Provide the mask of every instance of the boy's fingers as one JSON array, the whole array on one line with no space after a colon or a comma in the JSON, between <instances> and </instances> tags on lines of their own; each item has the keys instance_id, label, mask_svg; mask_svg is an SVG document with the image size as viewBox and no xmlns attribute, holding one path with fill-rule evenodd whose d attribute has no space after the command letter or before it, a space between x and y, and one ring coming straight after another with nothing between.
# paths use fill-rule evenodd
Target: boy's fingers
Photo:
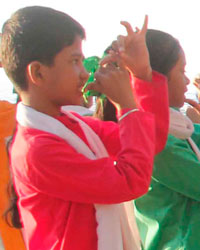
<instances>
[{"instance_id":1,"label":"boy's fingers","mask_svg":"<svg viewBox=\"0 0 200 250\"><path fill-rule=\"evenodd\" d=\"M120 52L125 51L125 37L121 35L120 34L117 38L118 49Z\"/></svg>"},{"instance_id":2,"label":"boy's fingers","mask_svg":"<svg viewBox=\"0 0 200 250\"><path fill-rule=\"evenodd\" d=\"M112 63L105 64L107 65L105 66L107 71L113 70L112 71L117 69L118 65L116 62L112 62Z\"/></svg>"},{"instance_id":3,"label":"boy's fingers","mask_svg":"<svg viewBox=\"0 0 200 250\"><path fill-rule=\"evenodd\" d=\"M142 28L141 31L142 34L146 34L148 27L148 15L145 15L144 23Z\"/></svg>"},{"instance_id":4,"label":"boy's fingers","mask_svg":"<svg viewBox=\"0 0 200 250\"><path fill-rule=\"evenodd\" d=\"M95 81L94 83L87 84L89 85L85 88L85 92L87 92L89 90L95 90L99 87L95 85L97 85Z\"/></svg>"},{"instance_id":5,"label":"boy's fingers","mask_svg":"<svg viewBox=\"0 0 200 250\"><path fill-rule=\"evenodd\" d=\"M141 30L136 27L136 32L134 32L132 27L130 23L126 21L122 21L120 22L124 27L125 25L126 31L127 29L128 36L130 36L134 33L139 33L139 32L143 34L146 34L148 27L148 15L145 15L144 23Z\"/></svg>"},{"instance_id":6,"label":"boy's fingers","mask_svg":"<svg viewBox=\"0 0 200 250\"><path fill-rule=\"evenodd\" d=\"M113 50L116 51L118 51L118 45L117 40L115 40L111 43L113 44L111 45Z\"/></svg>"},{"instance_id":7,"label":"boy's fingers","mask_svg":"<svg viewBox=\"0 0 200 250\"><path fill-rule=\"evenodd\" d=\"M107 55L102 59L101 59L99 63L100 65L101 66L102 66L111 61L113 56L114 55L109 54Z\"/></svg>"},{"instance_id":8,"label":"boy's fingers","mask_svg":"<svg viewBox=\"0 0 200 250\"><path fill-rule=\"evenodd\" d=\"M117 61L118 66L120 70L124 70L123 71L127 69L127 68L124 64L121 59Z\"/></svg>"},{"instance_id":9,"label":"boy's fingers","mask_svg":"<svg viewBox=\"0 0 200 250\"><path fill-rule=\"evenodd\" d=\"M98 72L102 73L106 73L110 70L125 70L126 68L120 56L116 56L111 59L113 60L106 61L108 60L104 61L104 63L95 74Z\"/></svg>"},{"instance_id":10,"label":"boy's fingers","mask_svg":"<svg viewBox=\"0 0 200 250\"><path fill-rule=\"evenodd\" d=\"M120 22L124 27L125 25L125 27L127 31L128 35L132 35L134 32L132 28L131 24L126 21L122 21Z\"/></svg>"},{"instance_id":11,"label":"boy's fingers","mask_svg":"<svg viewBox=\"0 0 200 250\"><path fill-rule=\"evenodd\" d=\"M91 83L85 88L84 92L87 92L89 90L93 90L99 92L101 92L101 88L98 81L97 80L93 83Z\"/></svg>"},{"instance_id":12,"label":"boy's fingers","mask_svg":"<svg viewBox=\"0 0 200 250\"><path fill-rule=\"evenodd\" d=\"M112 54L109 54L105 57L99 62L101 66L104 66L106 64L111 63L116 61L118 56L114 53L110 53Z\"/></svg>"},{"instance_id":13,"label":"boy's fingers","mask_svg":"<svg viewBox=\"0 0 200 250\"><path fill-rule=\"evenodd\" d=\"M140 30L138 27L135 27L135 33L138 33Z\"/></svg>"}]
</instances>

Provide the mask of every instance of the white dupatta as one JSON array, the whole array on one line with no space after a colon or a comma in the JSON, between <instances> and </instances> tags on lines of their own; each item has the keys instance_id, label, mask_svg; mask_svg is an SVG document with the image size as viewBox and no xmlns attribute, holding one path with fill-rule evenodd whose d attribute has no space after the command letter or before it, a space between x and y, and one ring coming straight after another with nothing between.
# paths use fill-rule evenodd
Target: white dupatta
<instances>
[{"instance_id":1,"label":"white dupatta","mask_svg":"<svg viewBox=\"0 0 200 250\"><path fill-rule=\"evenodd\" d=\"M187 139L196 155L199 160L200 160L200 152L198 147L195 143L190 136L191 136L194 131L194 127L192 122L188 117L184 115L180 112L172 108L170 108L170 119L169 134L170 134L180 139Z\"/></svg>"},{"instance_id":2,"label":"white dupatta","mask_svg":"<svg viewBox=\"0 0 200 250\"><path fill-rule=\"evenodd\" d=\"M98 242L98 250L137 250L141 249L141 242L135 219L133 205L131 201L118 204L106 205L94 204L96 211L97 230ZM101 140L95 132L85 123L72 114L63 110L63 112L69 117L77 121L81 127L87 139L90 148L74 133L60 122L52 117L19 103L17 107L16 119L21 126L29 127L47 132L58 136L62 138L80 153L92 160L105 157L108 157L108 153Z\"/></svg>"}]
</instances>

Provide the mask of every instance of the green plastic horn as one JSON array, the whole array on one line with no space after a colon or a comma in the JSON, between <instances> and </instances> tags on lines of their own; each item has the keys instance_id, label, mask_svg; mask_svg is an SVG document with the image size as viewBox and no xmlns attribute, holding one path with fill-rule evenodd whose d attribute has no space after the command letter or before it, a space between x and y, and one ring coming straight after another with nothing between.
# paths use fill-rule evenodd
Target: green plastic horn
<instances>
[{"instance_id":1,"label":"green plastic horn","mask_svg":"<svg viewBox=\"0 0 200 250\"><path fill-rule=\"evenodd\" d=\"M88 91L84 93L84 90L90 83L95 81L94 75L97 70L99 67L99 63L101 59L103 59L107 54L108 56L109 51L112 50L112 46L111 45L106 48L106 49L103 53L103 54L102 58L100 58L96 56L92 56L84 59L83 64L88 73L90 74L89 77L88 81L86 83L83 88L83 96L85 101L87 102L87 98L90 96L94 96L101 97L99 98L103 100L105 99L105 95L93 90L88 90Z\"/></svg>"},{"instance_id":2,"label":"green plastic horn","mask_svg":"<svg viewBox=\"0 0 200 250\"><path fill-rule=\"evenodd\" d=\"M102 95L98 92L93 90L89 90L85 92L84 91L87 86L91 83L95 81L94 75L96 71L99 67L99 64L100 58L96 56L90 56L92 57L85 58L83 62L83 64L85 68L89 74L89 76L88 80L84 86L83 89L83 96L86 102L87 102L88 97L93 96L99 96Z\"/></svg>"}]
</instances>

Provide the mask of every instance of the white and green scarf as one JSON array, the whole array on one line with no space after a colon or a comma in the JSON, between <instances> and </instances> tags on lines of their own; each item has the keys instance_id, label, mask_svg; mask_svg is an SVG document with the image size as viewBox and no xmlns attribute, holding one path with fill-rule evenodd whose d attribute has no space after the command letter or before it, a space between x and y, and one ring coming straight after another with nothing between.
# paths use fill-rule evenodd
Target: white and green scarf
<instances>
[{"instance_id":1,"label":"white and green scarf","mask_svg":"<svg viewBox=\"0 0 200 250\"><path fill-rule=\"evenodd\" d=\"M198 147L192 139L191 136L194 131L194 127L192 122L188 117L184 115L180 112L172 108L170 108L170 117L169 134L170 134L180 139L187 139L192 148L196 155L199 160L200 160L200 152Z\"/></svg>"}]
</instances>

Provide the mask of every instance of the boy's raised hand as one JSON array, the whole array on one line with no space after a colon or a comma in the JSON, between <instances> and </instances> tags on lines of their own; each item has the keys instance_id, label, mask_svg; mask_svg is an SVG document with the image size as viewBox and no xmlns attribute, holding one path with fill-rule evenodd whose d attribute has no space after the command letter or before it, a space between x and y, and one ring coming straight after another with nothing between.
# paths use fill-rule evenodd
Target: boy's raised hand
<instances>
[{"instance_id":1,"label":"boy's raised hand","mask_svg":"<svg viewBox=\"0 0 200 250\"><path fill-rule=\"evenodd\" d=\"M124 25L127 31L127 36L119 36L118 39L119 53L124 63L129 69L133 74L135 76L142 79L146 80L151 81L152 77L152 70L150 65L149 54L146 44L146 36L148 21L148 16L145 16L145 18L143 26L141 30L140 31L137 27L135 33L133 30L131 26L128 22L122 21L121 24Z\"/></svg>"},{"instance_id":2,"label":"boy's raised hand","mask_svg":"<svg viewBox=\"0 0 200 250\"><path fill-rule=\"evenodd\" d=\"M95 74L95 83L92 83L87 86L85 91L90 90L94 90L101 93L105 94L118 110L120 109L127 108L136 108L136 104L134 98L132 88L130 82L130 78L129 73L126 68L122 65L119 66L121 67L116 67L113 63L109 63L104 66L100 67L98 71ZM120 62L117 63L120 64Z\"/></svg>"},{"instance_id":3,"label":"boy's raised hand","mask_svg":"<svg viewBox=\"0 0 200 250\"><path fill-rule=\"evenodd\" d=\"M136 77L148 81L152 81L152 70L150 64L149 55L148 50L146 44L146 37L148 18L146 15L142 29L140 31L137 27L136 32L134 32L131 26L128 22L121 22L122 25L124 25L127 31L127 36L118 36L117 41L114 41L112 45L113 48L105 58L100 62L101 66L99 70L95 74L96 82L88 85L85 91L90 90L94 90L101 93L105 94L110 100L118 108L136 108L136 106L130 82L130 77L128 71L132 73Z\"/></svg>"},{"instance_id":4,"label":"boy's raised hand","mask_svg":"<svg viewBox=\"0 0 200 250\"><path fill-rule=\"evenodd\" d=\"M113 44L113 48L115 52L115 53L111 52L110 56L109 56L103 60L103 63L106 63L106 60L113 60L113 62L118 55L121 59L122 63L127 67L132 74L136 77L144 80L151 81L152 77L152 70L150 65L149 54L146 44L146 35L148 22L148 18L146 15L145 18L143 26L141 30L137 28L135 32L134 32L130 23L123 21L120 23L126 28L127 32L127 36L121 36L123 35L118 36L117 40Z\"/></svg>"}]
</instances>

